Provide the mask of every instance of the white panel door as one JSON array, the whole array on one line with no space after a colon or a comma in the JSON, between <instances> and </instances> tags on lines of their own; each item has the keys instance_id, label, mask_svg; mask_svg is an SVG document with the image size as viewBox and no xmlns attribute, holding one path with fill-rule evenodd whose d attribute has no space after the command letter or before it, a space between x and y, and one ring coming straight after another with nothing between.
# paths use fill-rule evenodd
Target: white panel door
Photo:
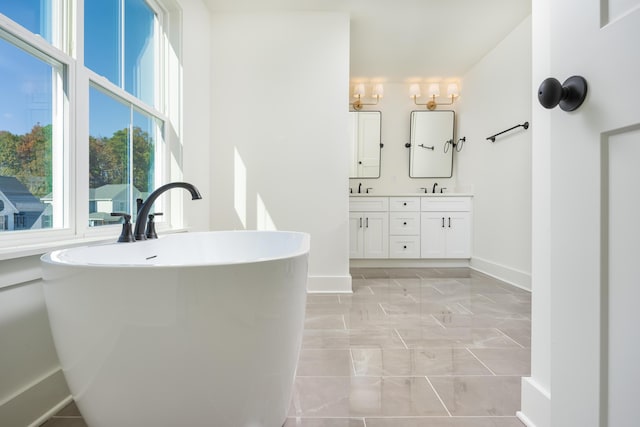
<instances>
[{"instance_id":1,"label":"white panel door","mask_svg":"<svg viewBox=\"0 0 640 427\"><path fill-rule=\"evenodd\" d=\"M587 100L578 110L569 113L557 108L550 112L550 207L551 229L550 249L551 335L551 425L561 427L630 427L639 425L637 390L640 383L640 311L636 308L640 297L640 281L635 267L640 259L640 101L640 0L552 0L550 4L550 53L551 75L561 81L573 75L582 75L589 84Z\"/></svg>"}]
</instances>

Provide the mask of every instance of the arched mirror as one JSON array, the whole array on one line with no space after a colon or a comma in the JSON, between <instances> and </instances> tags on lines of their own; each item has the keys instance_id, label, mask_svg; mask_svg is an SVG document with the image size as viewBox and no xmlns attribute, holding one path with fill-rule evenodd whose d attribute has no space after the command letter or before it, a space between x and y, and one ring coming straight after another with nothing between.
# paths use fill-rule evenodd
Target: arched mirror
<instances>
[{"instance_id":1,"label":"arched mirror","mask_svg":"<svg viewBox=\"0 0 640 427\"><path fill-rule=\"evenodd\" d=\"M448 178L452 177L453 161L453 152L452 145L454 134L454 125L455 115L454 111L412 111L410 125L410 144L409 177L414 178Z\"/></svg>"},{"instance_id":2,"label":"arched mirror","mask_svg":"<svg viewBox=\"0 0 640 427\"><path fill-rule=\"evenodd\" d=\"M350 169L350 178L380 178L381 140L381 111L349 111L350 119L350 140L351 144L350 149L351 154Z\"/></svg>"}]
</instances>

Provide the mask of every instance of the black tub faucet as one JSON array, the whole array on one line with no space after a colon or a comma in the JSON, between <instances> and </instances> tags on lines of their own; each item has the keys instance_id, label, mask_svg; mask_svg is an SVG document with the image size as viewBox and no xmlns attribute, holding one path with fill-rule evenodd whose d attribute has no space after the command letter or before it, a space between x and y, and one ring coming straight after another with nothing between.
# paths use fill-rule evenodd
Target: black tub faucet
<instances>
[{"instance_id":1,"label":"black tub faucet","mask_svg":"<svg viewBox=\"0 0 640 427\"><path fill-rule=\"evenodd\" d=\"M191 192L192 200L203 199L196 187L189 183L183 182L172 182L164 185L158 188L150 194L146 201L142 202L142 199L137 199L138 205L137 219L135 225L134 236L136 240L146 240L145 229L145 220L150 214L151 207L157 198L164 192L173 188L183 188Z\"/></svg>"}]
</instances>

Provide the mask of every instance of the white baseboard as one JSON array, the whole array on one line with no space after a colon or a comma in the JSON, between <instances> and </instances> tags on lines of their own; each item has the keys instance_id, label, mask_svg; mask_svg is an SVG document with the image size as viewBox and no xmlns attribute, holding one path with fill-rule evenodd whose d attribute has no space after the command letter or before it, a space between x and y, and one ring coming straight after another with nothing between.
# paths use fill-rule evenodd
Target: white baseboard
<instances>
[{"instance_id":1,"label":"white baseboard","mask_svg":"<svg viewBox=\"0 0 640 427\"><path fill-rule=\"evenodd\" d=\"M350 275L344 276L308 276L307 291L310 293L352 293L352 279Z\"/></svg>"},{"instance_id":2,"label":"white baseboard","mask_svg":"<svg viewBox=\"0 0 640 427\"><path fill-rule=\"evenodd\" d=\"M470 268L477 271L505 282L525 290L531 291L531 273L519 270L484 259L476 257L470 259Z\"/></svg>"},{"instance_id":3,"label":"white baseboard","mask_svg":"<svg viewBox=\"0 0 640 427\"><path fill-rule=\"evenodd\" d=\"M72 400L65 379L61 370L56 369L18 392L13 396L0 402L0 426L25 426L36 427L40 425L49 418L56 412Z\"/></svg>"},{"instance_id":4,"label":"white baseboard","mask_svg":"<svg viewBox=\"0 0 640 427\"><path fill-rule=\"evenodd\" d=\"M351 268L450 268L469 267L469 259L350 259L349 264Z\"/></svg>"},{"instance_id":5,"label":"white baseboard","mask_svg":"<svg viewBox=\"0 0 640 427\"><path fill-rule=\"evenodd\" d=\"M516 412L517 417L528 427L551 427L550 412L550 395L548 391L544 389L530 377L522 378L521 411Z\"/></svg>"}]
</instances>

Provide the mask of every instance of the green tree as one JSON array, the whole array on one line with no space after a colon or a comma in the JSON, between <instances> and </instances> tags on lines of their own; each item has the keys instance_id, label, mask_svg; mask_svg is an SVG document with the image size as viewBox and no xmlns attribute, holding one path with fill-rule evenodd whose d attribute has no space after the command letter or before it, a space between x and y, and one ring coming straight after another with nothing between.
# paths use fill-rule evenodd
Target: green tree
<instances>
[{"instance_id":1,"label":"green tree","mask_svg":"<svg viewBox=\"0 0 640 427\"><path fill-rule=\"evenodd\" d=\"M117 131L109 138L98 138L90 136L89 140L90 158L90 188L96 188L108 184L125 184L129 182L129 132L127 128ZM149 134L138 127L134 127L132 135L133 149L133 182L135 187L142 192L148 192L153 181L153 162L154 144Z\"/></svg>"},{"instance_id":2,"label":"green tree","mask_svg":"<svg viewBox=\"0 0 640 427\"><path fill-rule=\"evenodd\" d=\"M52 158L51 154L52 134L52 125L43 126L36 124L29 133L22 135L14 135L7 131L0 131L0 174L6 176L13 176L19 180L37 197L45 196L52 191Z\"/></svg>"}]
</instances>

